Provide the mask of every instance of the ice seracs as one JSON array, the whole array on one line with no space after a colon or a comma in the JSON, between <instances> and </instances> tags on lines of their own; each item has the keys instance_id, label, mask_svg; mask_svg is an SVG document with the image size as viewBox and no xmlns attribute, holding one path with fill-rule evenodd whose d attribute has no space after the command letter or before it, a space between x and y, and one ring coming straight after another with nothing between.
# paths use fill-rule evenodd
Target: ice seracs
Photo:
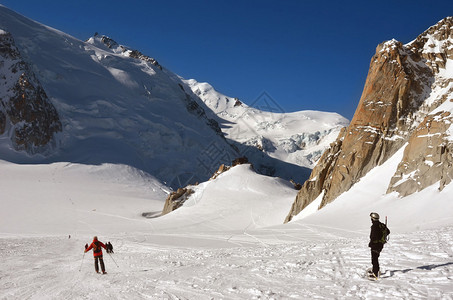
<instances>
[{"instance_id":1,"label":"ice seracs","mask_svg":"<svg viewBox=\"0 0 453 300\"><path fill-rule=\"evenodd\" d=\"M226 96L217 91L207 83L201 83L193 79L183 81L192 89L193 93L199 96L209 108L224 120L221 125L226 137L239 143L255 147L273 157L294 164L306 167L311 169L329 144L334 141L341 128L348 125L349 121L339 114L315 111L285 112L278 104L278 99L273 99L265 92L258 96L252 105L262 108L267 107L268 111L255 108L244 104L240 99Z\"/></svg>"}]
</instances>

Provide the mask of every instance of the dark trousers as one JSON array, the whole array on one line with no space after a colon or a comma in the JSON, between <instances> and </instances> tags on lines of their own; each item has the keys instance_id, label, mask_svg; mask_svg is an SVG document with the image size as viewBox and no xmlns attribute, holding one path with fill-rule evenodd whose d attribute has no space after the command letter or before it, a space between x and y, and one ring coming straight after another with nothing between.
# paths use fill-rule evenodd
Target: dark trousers
<instances>
[{"instance_id":1,"label":"dark trousers","mask_svg":"<svg viewBox=\"0 0 453 300\"><path fill-rule=\"evenodd\" d=\"M100 256L95 257L95 261L94 264L96 272L99 272L98 261L99 261L101 268L101 269L104 274L105 270L105 266L103 261L103 257L102 255Z\"/></svg>"},{"instance_id":2,"label":"dark trousers","mask_svg":"<svg viewBox=\"0 0 453 300\"><path fill-rule=\"evenodd\" d=\"M373 267L373 272L378 278L380 268L379 265L379 257L384 245L381 243L370 243L371 251L371 259Z\"/></svg>"},{"instance_id":3,"label":"dark trousers","mask_svg":"<svg viewBox=\"0 0 453 300\"><path fill-rule=\"evenodd\" d=\"M379 269L380 271L379 261L378 259L380 255L380 251L376 250L371 250L371 259L373 267L373 272L377 278L378 277Z\"/></svg>"}]
</instances>

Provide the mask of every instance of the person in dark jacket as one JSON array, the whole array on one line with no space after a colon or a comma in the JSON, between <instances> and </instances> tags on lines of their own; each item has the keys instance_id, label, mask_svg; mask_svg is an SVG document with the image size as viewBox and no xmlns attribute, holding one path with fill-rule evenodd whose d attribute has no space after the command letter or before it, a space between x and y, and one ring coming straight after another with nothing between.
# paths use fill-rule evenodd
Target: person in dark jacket
<instances>
[{"instance_id":1,"label":"person in dark jacket","mask_svg":"<svg viewBox=\"0 0 453 300\"><path fill-rule=\"evenodd\" d=\"M95 236L92 243L85 249L85 253L93 249L93 255L95 260L95 264L94 262L96 272L99 273L99 269L98 262L99 262L103 274L106 274L105 267L103 260L103 257L102 248L107 249L105 245L101 242L98 240L97 236Z\"/></svg>"},{"instance_id":2,"label":"person in dark jacket","mask_svg":"<svg viewBox=\"0 0 453 300\"><path fill-rule=\"evenodd\" d=\"M390 230L384 224L379 221L379 214L373 212L370 215L372 224L371 228L370 237L370 241L368 246L371 248L371 259L373 267L372 270L372 274L375 278L379 277L380 270L379 261L380 252L381 252L386 242L385 237L390 234ZM384 231L387 231L385 235Z\"/></svg>"}]
</instances>

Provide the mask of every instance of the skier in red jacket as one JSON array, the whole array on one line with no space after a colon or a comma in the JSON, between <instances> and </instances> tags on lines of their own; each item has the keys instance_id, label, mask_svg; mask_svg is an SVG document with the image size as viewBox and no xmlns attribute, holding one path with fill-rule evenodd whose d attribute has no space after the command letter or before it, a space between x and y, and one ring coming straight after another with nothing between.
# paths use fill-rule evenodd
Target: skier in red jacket
<instances>
[{"instance_id":1,"label":"skier in red jacket","mask_svg":"<svg viewBox=\"0 0 453 300\"><path fill-rule=\"evenodd\" d=\"M102 248L107 249L105 245L101 242L98 240L97 236L94 236L93 241L85 250L85 253L93 249L93 253L95 261L95 269L98 274L99 272L98 261L99 261L101 268L103 274L106 274L103 258Z\"/></svg>"}]
</instances>

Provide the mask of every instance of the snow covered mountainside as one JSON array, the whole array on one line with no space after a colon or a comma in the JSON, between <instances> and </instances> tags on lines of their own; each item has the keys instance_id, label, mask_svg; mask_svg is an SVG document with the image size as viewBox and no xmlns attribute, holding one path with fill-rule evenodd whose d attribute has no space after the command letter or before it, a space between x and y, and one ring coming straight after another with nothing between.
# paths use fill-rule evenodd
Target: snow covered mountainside
<instances>
[{"instance_id":1,"label":"snow covered mountainside","mask_svg":"<svg viewBox=\"0 0 453 300\"><path fill-rule=\"evenodd\" d=\"M155 59L120 44L106 36L96 34L85 42L21 16L0 5L0 27L2 39L2 73L5 82L1 91L2 103L0 110L0 158L19 163L73 162L91 164L114 163L126 164L145 171L174 188L185 184L205 181L223 163L230 164L236 157L247 156L259 173L302 182L308 177L309 169L338 131L339 124L344 125L346 121L340 115L317 112L274 115L263 122L259 120L265 113L242 104L240 110L243 119L234 125L234 120L218 111L213 112L197 94L192 91L191 81L185 81L175 74L161 66ZM31 104L36 94L41 95L42 104ZM20 107L20 119L8 107ZM31 92L23 88L24 84L22 77L35 91ZM250 120L255 120L251 128L247 127ZM235 135L231 130L241 130Z\"/></svg>"},{"instance_id":2,"label":"snow covered mountainside","mask_svg":"<svg viewBox=\"0 0 453 300\"><path fill-rule=\"evenodd\" d=\"M235 155L235 149L225 140L216 120L208 118L202 101L187 94L180 81L175 81L172 73L163 69L155 60L140 53L121 46L105 36L96 35L85 42L35 22L0 6L0 26L3 35L9 36L15 48L24 70L29 70L49 99L53 110L57 112L61 130L52 140L54 151L46 154L45 158L30 151L20 151L13 139L14 133L12 125L5 126L0 151L1 158L17 162L47 162L60 161L92 164L111 163L123 163L146 171L169 184L178 175L190 172L202 174L203 168L196 159L211 142L224 151ZM2 100L4 106L18 98L25 102L34 98L20 89L3 89ZM5 68L13 63L10 57L4 56L1 61L6 78L14 79L25 72L17 68ZM28 127L34 128L42 126L42 122L28 122L24 119ZM14 123L12 115L3 113L2 119L12 119L5 124ZM34 105L25 115L37 115Z\"/></svg>"},{"instance_id":3,"label":"snow covered mountainside","mask_svg":"<svg viewBox=\"0 0 453 300\"><path fill-rule=\"evenodd\" d=\"M315 111L304 111L289 113L285 113L275 100L264 92L255 100L251 107L243 103L238 99L226 96L220 93L207 83L200 83L193 79L183 81L192 88L192 91L204 101L206 105L220 117L228 122L221 128L227 138L243 144L255 147L275 158L312 169L323 152L337 137L341 129L349 124L348 120L338 114Z\"/></svg>"}]
</instances>

